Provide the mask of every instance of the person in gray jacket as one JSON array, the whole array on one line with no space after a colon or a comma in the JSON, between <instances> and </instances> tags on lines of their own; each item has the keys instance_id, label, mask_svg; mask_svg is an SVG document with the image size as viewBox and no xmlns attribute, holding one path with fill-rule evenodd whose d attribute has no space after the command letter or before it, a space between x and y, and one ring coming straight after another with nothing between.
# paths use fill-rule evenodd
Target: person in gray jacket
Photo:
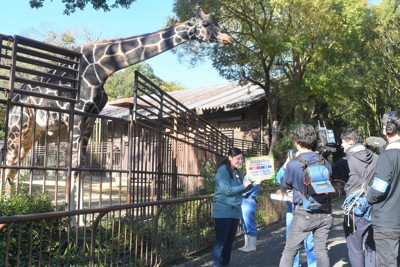
<instances>
[{"instance_id":1,"label":"person in gray jacket","mask_svg":"<svg viewBox=\"0 0 400 267\"><path fill-rule=\"evenodd\" d=\"M240 168L244 161L244 156L241 150L237 148L231 148L228 152L228 156L224 159L218 167L214 178L215 180L213 215L212 214L215 224L215 242L213 252L214 267L225 266L229 266L231 257L232 245L236 234L240 219L242 217L241 210L242 198L242 193L252 189L252 180L248 179L244 181L242 175L238 169ZM260 179L253 182L258 184L262 181Z\"/></svg>"},{"instance_id":2,"label":"person in gray jacket","mask_svg":"<svg viewBox=\"0 0 400 267\"><path fill-rule=\"evenodd\" d=\"M363 187L365 187L374 174L378 156L366 148L363 144L363 139L358 130L354 128L348 128L341 134L342 144L348 162L349 172L349 178L345 185L344 189L347 197ZM363 217L351 216L352 213L344 216L344 221L343 225L347 244L349 257L351 265L357 267L357 266L362 267L366 266L373 267L375 266L375 249L372 234L372 227L370 221Z\"/></svg>"},{"instance_id":3,"label":"person in gray jacket","mask_svg":"<svg viewBox=\"0 0 400 267\"><path fill-rule=\"evenodd\" d=\"M372 204L371 220L373 228L373 235L376 246L376 266L383 267L391 266L395 267L399 266L400 219L400 139L400 111L392 111L382 116L383 134L386 136L388 143L385 149L379 156L377 164L376 171L367 195L368 202Z\"/></svg>"}]
</instances>

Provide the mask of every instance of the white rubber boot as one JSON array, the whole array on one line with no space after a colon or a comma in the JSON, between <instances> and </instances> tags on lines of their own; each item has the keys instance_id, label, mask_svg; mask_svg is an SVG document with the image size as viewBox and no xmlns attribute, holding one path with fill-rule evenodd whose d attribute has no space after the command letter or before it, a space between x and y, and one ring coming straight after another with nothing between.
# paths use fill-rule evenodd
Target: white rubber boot
<instances>
[{"instance_id":1,"label":"white rubber boot","mask_svg":"<svg viewBox=\"0 0 400 267\"><path fill-rule=\"evenodd\" d=\"M249 240L249 235L244 235L244 239L245 243L243 247L242 247L237 250L241 250L242 251L247 249Z\"/></svg>"},{"instance_id":2,"label":"white rubber boot","mask_svg":"<svg viewBox=\"0 0 400 267\"><path fill-rule=\"evenodd\" d=\"M240 251L246 252L249 252L256 251L256 240L257 240L256 236L248 236L248 246L245 248Z\"/></svg>"}]
</instances>

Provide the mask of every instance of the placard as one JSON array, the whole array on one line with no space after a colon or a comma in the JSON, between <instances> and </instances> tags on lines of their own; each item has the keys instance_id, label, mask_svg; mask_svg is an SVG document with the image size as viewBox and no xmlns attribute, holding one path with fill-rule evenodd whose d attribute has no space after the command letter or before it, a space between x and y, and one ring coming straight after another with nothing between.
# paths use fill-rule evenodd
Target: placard
<instances>
[{"instance_id":1,"label":"placard","mask_svg":"<svg viewBox=\"0 0 400 267\"><path fill-rule=\"evenodd\" d=\"M256 157L246 157L246 175L252 180L256 179L261 178L264 180L271 179L274 174L274 164L273 157L271 156L260 156Z\"/></svg>"}]
</instances>

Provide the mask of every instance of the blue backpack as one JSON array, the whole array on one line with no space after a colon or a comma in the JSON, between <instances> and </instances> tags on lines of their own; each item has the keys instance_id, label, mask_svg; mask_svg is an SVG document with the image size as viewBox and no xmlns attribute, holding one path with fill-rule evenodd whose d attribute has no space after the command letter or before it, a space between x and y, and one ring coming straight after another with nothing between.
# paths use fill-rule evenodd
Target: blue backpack
<instances>
[{"instance_id":1,"label":"blue backpack","mask_svg":"<svg viewBox=\"0 0 400 267\"><path fill-rule=\"evenodd\" d=\"M351 194L347 196L344 202L341 207L344 211L344 215L355 217L353 216L362 217L370 222L372 206L367 202L366 194L369 188L372 179L373 179L375 171L375 167L373 168L368 168L361 170L355 168L356 175L363 181L362 185L360 189L355 191ZM377 156L375 156L374 164L376 164Z\"/></svg>"},{"instance_id":2,"label":"blue backpack","mask_svg":"<svg viewBox=\"0 0 400 267\"><path fill-rule=\"evenodd\" d=\"M372 206L369 204L366 198L365 192L366 192L365 186L362 186L362 188L358 190L357 190L348 196L346 198L344 202L341 207L344 211L344 214L349 216L351 215L359 217L362 217L367 220L370 221L370 215Z\"/></svg>"},{"instance_id":3,"label":"blue backpack","mask_svg":"<svg viewBox=\"0 0 400 267\"><path fill-rule=\"evenodd\" d=\"M305 190L302 196L303 202L303 207L306 211L319 212L327 212L331 210L331 198L330 194L336 192L331 182L329 169L326 167L324 158L320 153L316 162L312 163L308 162L300 155L295 158L302 164L305 176L304 180Z\"/></svg>"}]
</instances>

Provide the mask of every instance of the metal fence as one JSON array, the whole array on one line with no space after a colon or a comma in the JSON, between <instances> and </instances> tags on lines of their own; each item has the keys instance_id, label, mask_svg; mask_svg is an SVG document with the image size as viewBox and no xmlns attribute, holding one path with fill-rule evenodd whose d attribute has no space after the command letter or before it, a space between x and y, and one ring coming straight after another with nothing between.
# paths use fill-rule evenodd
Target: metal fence
<instances>
[{"instance_id":1,"label":"metal fence","mask_svg":"<svg viewBox=\"0 0 400 267\"><path fill-rule=\"evenodd\" d=\"M16 171L15 189L17 194L26 189L31 193L37 190L50 192L56 204L73 209L178 198L195 194L203 184L203 178L199 176L201 163L211 159L217 159L223 155L232 144L231 140L153 84L143 76L136 72L135 92L133 104L121 115L115 116L112 112L106 115L82 114L74 110L73 102L79 100L79 90L72 93L70 98L66 98L63 90L75 90L79 83L72 80L64 87L60 88L43 82L39 82L37 76L45 77L50 80L60 79L56 71L58 66L66 64L62 59L77 56L69 51L32 41L22 37L1 36L1 47L0 68L6 71L0 78L0 87L5 97L0 103L7 123L10 116L9 112L13 107L20 115L29 112L35 120L40 112L55 112L59 121L62 116L69 116L72 121L66 128L60 125L58 129L39 129L44 132L37 142L34 136L26 138L31 148L25 155L20 151L15 164L0 164L0 170L12 169ZM77 167L70 166L69 159L78 155L71 155L70 138L75 115L81 115L90 118L95 126L87 150L88 158ZM43 87L47 86L60 92L52 94L41 94L36 90L26 90L18 89L27 84ZM47 101L70 102L72 104L50 109L45 105L38 104L41 96ZM74 77L80 73L74 65L73 73L69 75ZM70 176L71 170L79 173L76 178ZM19 101L30 97L34 101ZM73 61L79 64L79 57ZM5 183L3 174L1 184ZM22 135L22 128L17 134Z\"/></svg>"},{"instance_id":2,"label":"metal fence","mask_svg":"<svg viewBox=\"0 0 400 267\"><path fill-rule=\"evenodd\" d=\"M101 114L82 114L74 109L74 103L79 100L79 70L80 54L18 36L0 36L0 111L4 117L5 125L9 126L10 110L22 115L28 112L35 120L40 112L56 114L55 120L68 115L69 124L55 129L42 128L42 136L38 139L33 135L27 139L31 148L25 155L20 150L15 164L7 164L2 157L1 165L0 195L4 193L5 170L10 169L17 171L14 186L15 194L32 194L36 192L50 194L55 212L14 216L0 216L0 266L155 266L193 253L209 246L212 238L211 196L196 197L205 185L205 178L200 175L201 164L211 160L219 161L232 145L240 146L249 155L263 155L265 146L245 142L237 143L220 132L183 105L161 90L140 73L136 72L134 94L131 104L125 108L113 107ZM71 144L72 128L76 114L90 118L95 126L87 150L87 159L77 167L71 165L72 151ZM23 90L25 84L57 91L47 95L34 90ZM266 211L279 215L281 210L265 198ZM41 105L37 99L65 103L58 108ZM58 70L71 72L62 78L58 74ZM62 81L56 85L47 83L42 80ZM21 128L17 134L22 135L22 125L15 124ZM30 97L34 101L19 101ZM6 137L10 128L4 128ZM72 177L71 172L76 172L78 176ZM278 219L274 214L271 221ZM4 147L8 147L6 138Z\"/></svg>"},{"instance_id":3,"label":"metal fence","mask_svg":"<svg viewBox=\"0 0 400 267\"><path fill-rule=\"evenodd\" d=\"M63 211L7 217L0 217L0 266L154 266L167 265L211 246L214 240L214 234L213 223L211 219L212 195L187 198L111 206L106 207L71 211ZM282 217L285 209L284 202L273 203L266 194L261 194L259 200L258 207L265 222L273 223ZM80 226L76 225L72 226L69 222L76 217L82 217L91 223Z\"/></svg>"}]
</instances>

